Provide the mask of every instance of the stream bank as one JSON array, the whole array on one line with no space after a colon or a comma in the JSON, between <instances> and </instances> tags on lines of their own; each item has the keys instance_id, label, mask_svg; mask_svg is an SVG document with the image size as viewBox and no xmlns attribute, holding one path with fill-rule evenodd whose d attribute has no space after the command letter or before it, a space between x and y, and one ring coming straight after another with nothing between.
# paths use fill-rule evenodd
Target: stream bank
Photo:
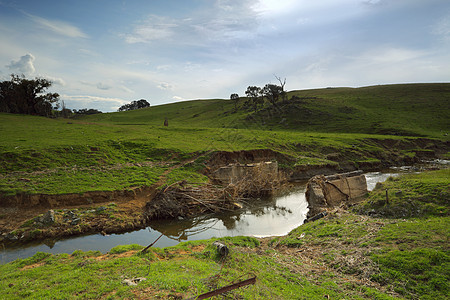
<instances>
[{"instance_id":1,"label":"stream bank","mask_svg":"<svg viewBox=\"0 0 450 300\"><path fill-rule=\"evenodd\" d=\"M167 188L162 177L159 183L150 187L136 188L126 191L104 192L91 192L79 194L53 195L18 195L11 197L2 198L0 210L0 242L7 245L47 239L55 239L64 237L96 233L107 234L118 233L145 228L152 219L163 217L181 218L192 217L206 213L213 213L221 210L219 205L205 211L205 204L194 205L189 213L174 214L170 213L165 216L159 216L157 212L164 212L168 206L160 205L155 201L157 194L161 195L161 191ZM395 145L391 145L391 141L387 140L385 147L397 147L404 148L416 146L431 149L414 156L400 155L394 151L381 153L384 160L351 162L346 155L334 153L335 149L323 149L329 158L336 162L316 165L312 164L293 164L294 158L276 151L265 149L229 152L217 151L208 156L205 165L204 173L209 176L221 167L233 164L245 165L266 162L277 162L280 166L281 175L276 178L278 182L269 187L263 187L257 194L248 193L260 188L263 183L255 181L255 176L247 176L244 181L257 184L247 184L239 196L244 201L250 197L257 198L269 193L286 182L307 179L314 175L321 174L326 175L346 171L355 171L359 165L371 166L364 170L370 171L396 163L417 162L420 157L432 157L444 151L426 139L415 139L411 142L397 141ZM242 209L242 201L235 201L234 195L228 199L227 204L224 208L229 211ZM46 213L53 215L48 223L40 221ZM266 182L274 182L274 177L266 178ZM186 161L187 165L194 161ZM381 143L378 139L374 142Z\"/></svg>"},{"instance_id":2,"label":"stream bank","mask_svg":"<svg viewBox=\"0 0 450 300\"><path fill-rule=\"evenodd\" d=\"M54 253L70 253L78 249L85 251L98 250L105 253L115 246L123 244L137 244L146 245L155 240L162 234L161 238L155 246L160 247L174 246L180 242L207 239L213 237L238 236L242 235L260 237L285 235L292 230L303 224L308 210L308 204L305 198L305 192L306 182L293 183L288 190L280 190L275 197L264 198L252 202L238 210L213 213L192 218L179 217L174 219L152 220L146 223L141 229L119 234L115 233L105 234L98 233L85 236L80 236L67 239L49 239L38 242L24 244L20 243L0 251L1 260L5 262L30 256L38 251ZM399 174L423 171L422 167L403 167L390 169L383 172L370 172L365 174L367 181L368 190L372 190L378 182ZM107 208L114 208L114 204ZM107 210L102 213L107 214Z\"/></svg>"}]
</instances>

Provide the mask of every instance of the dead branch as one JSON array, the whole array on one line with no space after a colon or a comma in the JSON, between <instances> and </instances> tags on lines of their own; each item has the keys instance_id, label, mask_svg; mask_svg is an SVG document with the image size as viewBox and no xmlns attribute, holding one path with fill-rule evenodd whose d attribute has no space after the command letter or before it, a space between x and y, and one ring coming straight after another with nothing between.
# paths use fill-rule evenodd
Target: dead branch
<instances>
[{"instance_id":1,"label":"dead branch","mask_svg":"<svg viewBox=\"0 0 450 300\"><path fill-rule=\"evenodd\" d=\"M245 280L226 286L213 291L208 292L189 299L190 300L196 299L198 300L205 299L222 294L235 289L252 284L256 284L256 276L249 279Z\"/></svg>"}]
</instances>

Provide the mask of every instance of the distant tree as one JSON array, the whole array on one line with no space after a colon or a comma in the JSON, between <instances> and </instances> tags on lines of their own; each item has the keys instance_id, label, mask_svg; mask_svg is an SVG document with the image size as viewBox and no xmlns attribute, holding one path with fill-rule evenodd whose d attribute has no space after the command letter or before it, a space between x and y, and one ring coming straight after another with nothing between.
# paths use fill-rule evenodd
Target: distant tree
<instances>
[{"instance_id":1,"label":"distant tree","mask_svg":"<svg viewBox=\"0 0 450 300\"><path fill-rule=\"evenodd\" d=\"M61 104L61 111L57 111L56 114L56 116L59 116L65 118L69 118L73 113L71 109L66 108L64 99L63 101L62 99ZM55 108L59 108L59 104L58 106Z\"/></svg>"},{"instance_id":2,"label":"distant tree","mask_svg":"<svg viewBox=\"0 0 450 300\"><path fill-rule=\"evenodd\" d=\"M237 105L240 98L238 94L234 93L230 95L230 98L233 102L234 100L235 110L237 110Z\"/></svg>"},{"instance_id":3,"label":"distant tree","mask_svg":"<svg viewBox=\"0 0 450 300\"><path fill-rule=\"evenodd\" d=\"M283 81L282 82L281 78L275 75L274 75L276 79L280 82L281 92L281 96L283 100L287 100L287 93L284 89L286 83L286 79L285 77Z\"/></svg>"},{"instance_id":4,"label":"distant tree","mask_svg":"<svg viewBox=\"0 0 450 300\"><path fill-rule=\"evenodd\" d=\"M258 105L260 98L262 89L260 87L254 86L248 86L246 91L245 92L246 96L250 98L253 108L256 113Z\"/></svg>"},{"instance_id":5,"label":"distant tree","mask_svg":"<svg viewBox=\"0 0 450 300\"><path fill-rule=\"evenodd\" d=\"M53 105L57 106L58 108L59 94L55 93L44 93L52 85L51 81L43 78L27 79L23 76L12 74L10 79L12 80L0 82L0 111L9 113L26 114L37 115L49 117L52 115Z\"/></svg>"},{"instance_id":6,"label":"distant tree","mask_svg":"<svg viewBox=\"0 0 450 300\"><path fill-rule=\"evenodd\" d=\"M141 99L137 101L132 101L131 103L123 105L117 110L119 111L127 111L139 109L143 108L150 107L150 103L146 100L145 99Z\"/></svg>"},{"instance_id":7,"label":"distant tree","mask_svg":"<svg viewBox=\"0 0 450 300\"><path fill-rule=\"evenodd\" d=\"M62 108L60 112L60 116L64 118L67 118L71 117L73 113L71 109L66 108Z\"/></svg>"},{"instance_id":8,"label":"distant tree","mask_svg":"<svg viewBox=\"0 0 450 300\"><path fill-rule=\"evenodd\" d=\"M102 112L96 109L91 109L83 108L85 109L80 109L78 110L74 109L73 112L74 114L79 115L90 115L102 113Z\"/></svg>"},{"instance_id":9,"label":"distant tree","mask_svg":"<svg viewBox=\"0 0 450 300\"><path fill-rule=\"evenodd\" d=\"M262 93L269 101L270 102L275 106L278 100L284 93L283 88L280 86L273 84L266 84L262 90Z\"/></svg>"}]
</instances>

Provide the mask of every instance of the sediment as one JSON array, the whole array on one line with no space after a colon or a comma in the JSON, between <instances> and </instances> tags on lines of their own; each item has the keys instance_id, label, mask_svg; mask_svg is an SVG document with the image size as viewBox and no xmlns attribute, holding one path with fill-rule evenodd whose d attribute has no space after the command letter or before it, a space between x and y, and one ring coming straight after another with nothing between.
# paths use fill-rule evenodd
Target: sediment
<instances>
[{"instance_id":1,"label":"sediment","mask_svg":"<svg viewBox=\"0 0 450 300\"><path fill-rule=\"evenodd\" d=\"M152 186L118 191L98 191L59 195L48 195L44 194L0 196L0 242L6 243L55 238L92 233L115 233L144 228L149 220L159 218L190 217L217 211L239 209L240 205L239 200L249 198L252 194L265 193L275 188L276 184L267 187L267 182L275 181L275 178L267 179L264 184L257 175L246 177L239 193L234 195L227 190L227 185L214 182L213 173L221 167L233 164L252 164L264 162L277 162L280 167L276 180L278 185L288 181L305 180L317 175L327 175L363 169L365 171L379 170L391 166L411 165L425 159L440 158L449 151L450 142L425 138L397 139L366 139L362 142L379 147L383 147L385 151L378 152L352 153L352 151L342 151L338 153L337 149L322 149L322 152L331 163L308 165L309 164L295 165L296 157L268 149L260 149L230 152L222 151L212 152L203 163L205 167L203 173L211 177L211 183L200 186L185 186L175 185L168 188L161 183ZM94 216L86 223L75 228L61 224L40 228L26 228L25 222L51 209L92 209L113 202L117 205L117 212L112 213L121 216L116 219L109 219L104 216ZM409 150L415 155L403 155L400 150ZM233 196L224 198L224 191ZM212 206L211 200L217 201Z\"/></svg>"}]
</instances>

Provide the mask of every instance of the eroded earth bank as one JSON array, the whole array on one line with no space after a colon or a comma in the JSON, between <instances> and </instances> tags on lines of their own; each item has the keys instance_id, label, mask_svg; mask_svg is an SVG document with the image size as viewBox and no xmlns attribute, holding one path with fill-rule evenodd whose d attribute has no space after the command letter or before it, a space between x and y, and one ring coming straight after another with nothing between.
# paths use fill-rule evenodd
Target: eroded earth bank
<instances>
[{"instance_id":1,"label":"eroded earth bank","mask_svg":"<svg viewBox=\"0 0 450 300\"><path fill-rule=\"evenodd\" d=\"M306 180L316 175L326 175L361 170L368 171L377 170L392 166L411 165L424 161L442 157L449 149L449 143L437 140L420 138L404 140L389 139L365 141L377 147L373 152L357 149L344 151L334 148L320 149L326 159L315 163L307 162L302 164L302 159L277 151L262 149L230 152L222 151L209 151L205 153L193 153L191 157L169 167L154 185L109 192L99 191L58 195L40 194L17 194L13 196L2 196L0 211L0 241L5 245L23 243L35 240L54 239L63 237L93 233L110 234L145 228L150 220L156 219L192 217L206 213L241 209L243 201L263 197L296 180ZM184 180L168 183L166 176L170 171L191 165L197 166L198 172L208 177L208 182L198 183ZM22 180L27 180L25 173Z\"/></svg>"}]
</instances>

